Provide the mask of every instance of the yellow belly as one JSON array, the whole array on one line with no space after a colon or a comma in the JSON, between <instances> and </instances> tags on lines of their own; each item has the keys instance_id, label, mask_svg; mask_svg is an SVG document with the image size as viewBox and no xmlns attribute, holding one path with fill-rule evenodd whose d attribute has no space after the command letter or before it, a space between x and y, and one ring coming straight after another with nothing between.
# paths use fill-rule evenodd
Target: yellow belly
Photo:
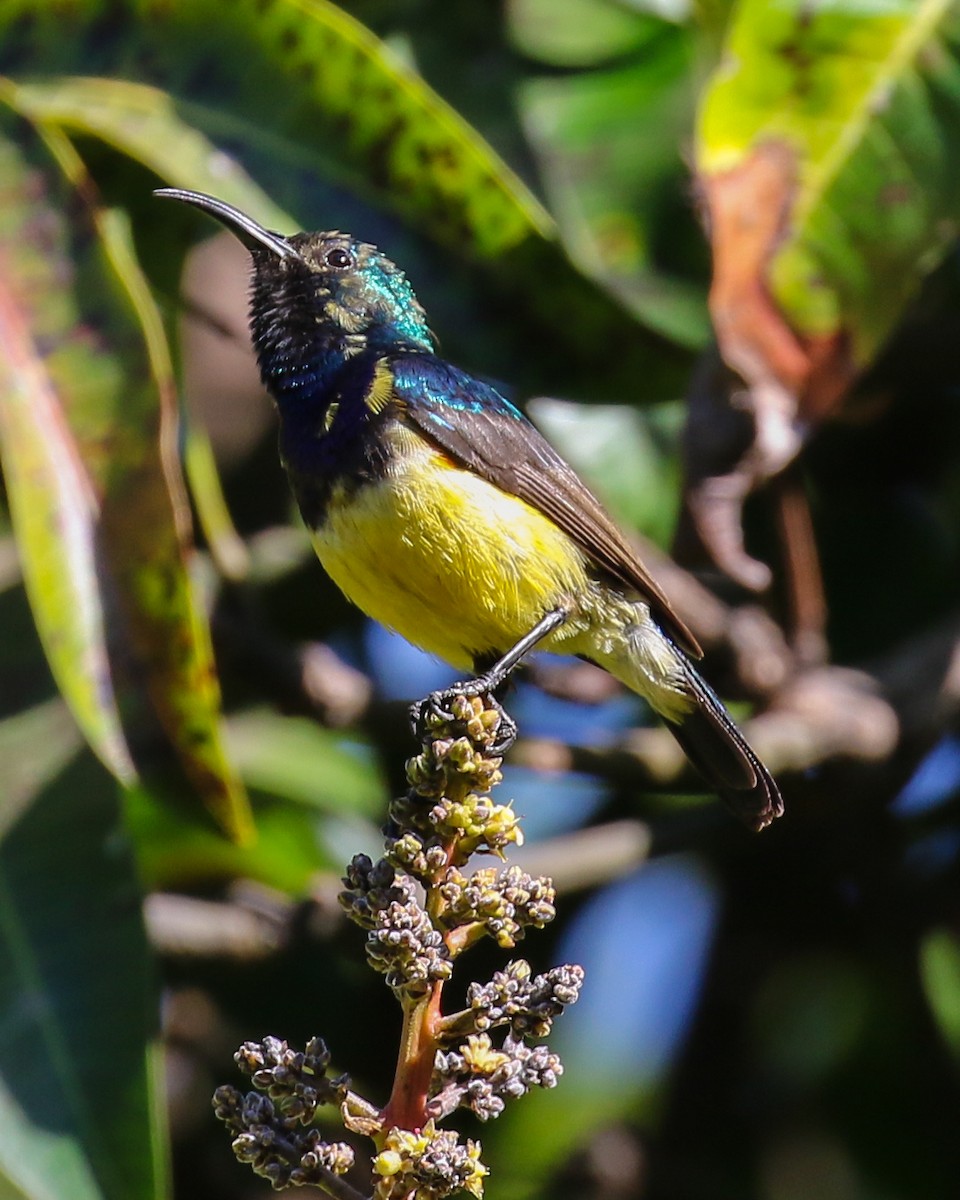
<instances>
[{"instance_id":1,"label":"yellow belly","mask_svg":"<svg viewBox=\"0 0 960 1200\"><path fill-rule=\"evenodd\" d=\"M504 652L561 601L581 597L589 586L585 560L572 541L538 510L456 465L423 443L405 447L386 479L359 489L353 496L335 492L323 525L311 535L323 567L351 601L369 615L457 668L470 668L476 654ZM546 641L544 648L561 650L583 630L575 619Z\"/></svg>"}]
</instances>

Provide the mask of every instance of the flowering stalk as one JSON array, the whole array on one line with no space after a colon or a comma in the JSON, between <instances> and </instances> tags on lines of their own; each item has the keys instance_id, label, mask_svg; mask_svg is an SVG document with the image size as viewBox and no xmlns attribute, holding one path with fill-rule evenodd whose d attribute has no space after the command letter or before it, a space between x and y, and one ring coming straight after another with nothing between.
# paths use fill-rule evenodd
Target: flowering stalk
<instances>
[{"instance_id":1,"label":"flowering stalk","mask_svg":"<svg viewBox=\"0 0 960 1200\"><path fill-rule=\"evenodd\" d=\"M563 966L534 977L525 960L514 960L488 982L469 984L466 1009L445 1015L442 994L459 956L485 935L511 950L529 927L541 928L555 916L553 886L547 878L532 878L516 867L463 870L476 852L503 856L508 846L523 841L514 810L491 802L488 792L501 781L501 756L512 726L494 699L456 694L448 711L424 707L418 723L423 751L406 763L410 791L390 806L385 853L376 863L360 854L349 863L340 900L350 918L367 931L366 953L370 965L383 975L402 1007L403 1025L394 1084L388 1102L380 1109L350 1090L347 1076L327 1077L329 1054L321 1039L313 1039L301 1054L275 1038L243 1045L234 1058L257 1089L243 1096L235 1087L220 1087L214 1098L216 1112L232 1134L235 1153L276 1188L314 1183L339 1200L362 1200L362 1194L342 1179L355 1160L347 1144L323 1142L313 1121L320 1104L338 1105L345 1129L373 1139L373 1200L441 1200L462 1190L481 1198L486 1168L479 1143L437 1125L462 1107L485 1121L501 1114L506 1101L524 1095L532 1086L554 1087L563 1068L545 1044L530 1044L549 1035L553 1019L578 998L583 972L578 966Z\"/></svg>"}]
</instances>

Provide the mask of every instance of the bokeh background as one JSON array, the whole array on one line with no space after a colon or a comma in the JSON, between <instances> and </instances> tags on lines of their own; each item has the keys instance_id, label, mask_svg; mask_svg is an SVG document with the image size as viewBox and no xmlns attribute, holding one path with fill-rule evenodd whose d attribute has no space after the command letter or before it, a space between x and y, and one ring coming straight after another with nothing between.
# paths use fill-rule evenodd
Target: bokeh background
<instances>
[{"instance_id":1,"label":"bokeh background","mask_svg":"<svg viewBox=\"0 0 960 1200\"><path fill-rule=\"evenodd\" d=\"M377 855L387 800L402 788L407 703L453 676L346 605L313 558L276 457L274 415L259 385L246 334L246 254L194 213L150 196L162 184L214 192L276 229L343 228L377 243L409 273L448 357L496 383L527 409L631 532L707 652L704 667L783 786L787 816L759 837L748 834L702 788L640 702L589 665L536 656L507 702L522 731L498 799L514 799L528 837L516 861L557 879L560 919L519 949L538 969L567 960L587 967L585 996L556 1026L565 1078L481 1129L490 1197L676 1200L943 1200L960 1179L960 259L960 10L948 0L474 0L354 0L5 0L0 6L0 846L0 1198L263 1198L267 1186L236 1163L208 1103L242 1038L323 1036L360 1091L381 1102L389 1094L400 1014L335 903L342 865L358 850ZM487 947L463 963L483 980L504 961Z\"/></svg>"}]
</instances>

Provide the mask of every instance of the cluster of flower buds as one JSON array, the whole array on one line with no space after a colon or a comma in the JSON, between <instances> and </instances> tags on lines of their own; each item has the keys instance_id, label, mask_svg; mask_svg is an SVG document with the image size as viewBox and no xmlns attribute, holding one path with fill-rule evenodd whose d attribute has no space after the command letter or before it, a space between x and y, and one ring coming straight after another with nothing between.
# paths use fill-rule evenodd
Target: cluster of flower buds
<instances>
[{"instance_id":1,"label":"cluster of flower buds","mask_svg":"<svg viewBox=\"0 0 960 1200\"><path fill-rule=\"evenodd\" d=\"M393 903L405 904L415 897L416 890L412 880L399 872L391 862L383 857L374 864L367 854L358 854L352 860L343 879L346 888L339 893L339 902L354 922L366 929L373 929L377 927L380 914Z\"/></svg>"},{"instance_id":2,"label":"cluster of flower buds","mask_svg":"<svg viewBox=\"0 0 960 1200\"><path fill-rule=\"evenodd\" d=\"M532 878L514 866L499 873L495 868L482 869L467 877L458 868L479 848L501 853L507 844L522 840L514 811L473 790L476 786L491 787L500 781L499 758L489 753L499 727L499 710L485 708L480 698L456 697L451 718L444 723L434 714L422 753L408 762L409 793L392 805L385 856L374 864L366 855L355 856L348 869L339 901L354 921L368 930L367 957L400 996L417 997L451 976L453 956L485 933L510 949L528 926L541 927L554 918L554 892L549 880ZM417 883L435 898L429 913L417 896Z\"/></svg>"},{"instance_id":3,"label":"cluster of flower buds","mask_svg":"<svg viewBox=\"0 0 960 1200\"><path fill-rule=\"evenodd\" d=\"M340 894L339 901L353 921L369 931L366 946L368 961L397 993L413 998L424 994L434 982L448 979L452 971L451 956L444 943L442 933L436 929L417 898L414 880L398 870L386 857L373 864L367 855L358 855L353 859L343 880L347 886Z\"/></svg>"},{"instance_id":4,"label":"cluster of flower buds","mask_svg":"<svg viewBox=\"0 0 960 1200\"><path fill-rule=\"evenodd\" d=\"M438 1119L459 1107L468 1108L484 1121L501 1114L506 1100L521 1096L535 1086L552 1088L563 1071L559 1058L543 1045L529 1046L525 1039L546 1037L551 1030L553 1019L578 998L583 979L582 967L561 966L534 977L528 963L518 959L484 985L472 983L467 991L468 1008L444 1019L441 1040L457 1048L437 1053L431 1092L431 1113ZM488 1031L501 1026L507 1029L499 1047Z\"/></svg>"},{"instance_id":5,"label":"cluster of flower buds","mask_svg":"<svg viewBox=\"0 0 960 1200\"><path fill-rule=\"evenodd\" d=\"M470 874L462 869L478 850L498 855L523 840L512 808L495 804L485 792L500 782L500 752L515 728L493 699L455 695L448 706L421 707L418 723L423 736L422 752L406 764L410 791L391 806L384 856L376 862L358 854L348 867L340 900L349 917L367 932L366 957L397 995L404 1012L403 1044L394 1095L382 1111L348 1090L346 1077L327 1078L329 1055L320 1039L314 1039L301 1054L275 1038L242 1045L236 1060L257 1090L244 1095L230 1086L217 1089L215 1109L232 1134L235 1154L278 1187L314 1183L336 1197L359 1197L342 1177L354 1160L346 1144L324 1142L313 1123L318 1104L338 1104L347 1129L376 1140L374 1200L442 1200L462 1190L481 1198L486 1173L479 1144L435 1125L457 1109L467 1109L484 1121L500 1115L506 1102L536 1087L552 1088L563 1071L559 1059L546 1045L529 1043L549 1035L554 1018L578 998L584 972L568 965L534 976L527 962L515 961L485 984L469 984L466 1009L445 1017L440 997L458 956L483 936L511 949L529 928L542 928L555 917L552 881L532 877L517 867L482 867Z\"/></svg>"},{"instance_id":6,"label":"cluster of flower buds","mask_svg":"<svg viewBox=\"0 0 960 1200\"><path fill-rule=\"evenodd\" d=\"M563 965L533 977L529 964L522 959L510 963L504 971L496 972L488 984L470 983L467 993L468 1009L473 1027L481 1032L496 1026L509 1025L512 1036L541 1038L550 1035L554 1018L578 999L584 977L583 968L578 965Z\"/></svg>"},{"instance_id":7,"label":"cluster of flower buds","mask_svg":"<svg viewBox=\"0 0 960 1200\"><path fill-rule=\"evenodd\" d=\"M498 1117L504 1108L505 1100L518 1098L535 1086L553 1088L563 1071L559 1057L542 1044L532 1047L508 1034L501 1048L495 1048L488 1033L469 1035L457 1051L438 1052L435 1063L433 1110L437 1116L445 1115L458 1107L468 1108L482 1120Z\"/></svg>"},{"instance_id":8,"label":"cluster of flower buds","mask_svg":"<svg viewBox=\"0 0 960 1200\"><path fill-rule=\"evenodd\" d=\"M555 891L550 880L544 877L533 878L515 866L499 871L495 868L480 869L468 878L451 866L438 890L444 902L442 924L449 929L473 925L494 938L502 948L511 949L523 935L525 927L541 928L554 919L556 912L554 905Z\"/></svg>"},{"instance_id":9,"label":"cluster of flower buds","mask_svg":"<svg viewBox=\"0 0 960 1200\"><path fill-rule=\"evenodd\" d=\"M523 843L517 816L509 806L494 804L486 793L501 781L501 758L496 752L502 713L498 707L485 706L482 698L459 696L452 701L450 720L434 714L425 721L428 729L422 752L406 764L411 790L390 807L392 841L403 841L411 835L420 842L419 853L427 856L433 847L442 846L446 850L442 864L434 857L433 866L462 866L476 852L485 851L501 856L510 845ZM408 843L401 847L398 864L409 870L418 850ZM420 880L427 886L435 880L425 878Z\"/></svg>"},{"instance_id":10,"label":"cluster of flower buds","mask_svg":"<svg viewBox=\"0 0 960 1200\"><path fill-rule=\"evenodd\" d=\"M434 1121L430 1119L420 1131L391 1130L386 1137L382 1151L374 1161L374 1171L378 1179L374 1194L375 1200L407 1200L410 1196L420 1200L441 1200L459 1191L466 1191L479 1200L483 1193L483 1179L489 1171L480 1160L480 1145L472 1140L460 1141L456 1132L436 1129Z\"/></svg>"},{"instance_id":11,"label":"cluster of flower buds","mask_svg":"<svg viewBox=\"0 0 960 1200\"><path fill-rule=\"evenodd\" d=\"M368 935L366 947L368 960L373 968L385 975L387 984L397 993L410 997L418 997L427 992L433 983L447 980L452 974L451 955L444 942L442 933L436 928L424 908L412 898L405 905L395 901L379 913L377 925Z\"/></svg>"},{"instance_id":12,"label":"cluster of flower buds","mask_svg":"<svg viewBox=\"0 0 960 1200\"><path fill-rule=\"evenodd\" d=\"M269 1180L274 1189L311 1184L322 1186L332 1177L341 1176L353 1166L354 1152L347 1144L323 1142L320 1131L311 1125L320 1104L341 1104L348 1092L347 1076L329 1078L326 1073L331 1058L321 1038L312 1038L303 1052L294 1050L278 1038L268 1037L261 1043L245 1042L234 1057L242 1071L250 1076L256 1090L244 1094L230 1085L220 1086L214 1095L214 1111L233 1137L232 1145L238 1160L249 1164L256 1173Z\"/></svg>"}]
</instances>

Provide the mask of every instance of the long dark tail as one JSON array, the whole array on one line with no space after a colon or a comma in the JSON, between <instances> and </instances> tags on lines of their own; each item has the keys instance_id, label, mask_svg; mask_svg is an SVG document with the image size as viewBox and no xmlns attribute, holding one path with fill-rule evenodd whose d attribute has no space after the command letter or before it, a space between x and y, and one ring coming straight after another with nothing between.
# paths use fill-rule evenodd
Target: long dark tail
<instances>
[{"instance_id":1,"label":"long dark tail","mask_svg":"<svg viewBox=\"0 0 960 1200\"><path fill-rule=\"evenodd\" d=\"M585 656L598 663L636 693L644 697L664 722L698 772L742 821L757 831L764 828L784 812L778 785L745 739L724 706L687 657L653 620L645 603L618 595L612 588L602 596L603 606L590 633L594 642Z\"/></svg>"},{"instance_id":2,"label":"long dark tail","mask_svg":"<svg viewBox=\"0 0 960 1200\"><path fill-rule=\"evenodd\" d=\"M776 782L749 744L715 693L681 652L676 650L682 665L686 684L697 705L677 722L666 720L666 725L696 769L739 818L758 832L784 813L783 802Z\"/></svg>"}]
</instances>

